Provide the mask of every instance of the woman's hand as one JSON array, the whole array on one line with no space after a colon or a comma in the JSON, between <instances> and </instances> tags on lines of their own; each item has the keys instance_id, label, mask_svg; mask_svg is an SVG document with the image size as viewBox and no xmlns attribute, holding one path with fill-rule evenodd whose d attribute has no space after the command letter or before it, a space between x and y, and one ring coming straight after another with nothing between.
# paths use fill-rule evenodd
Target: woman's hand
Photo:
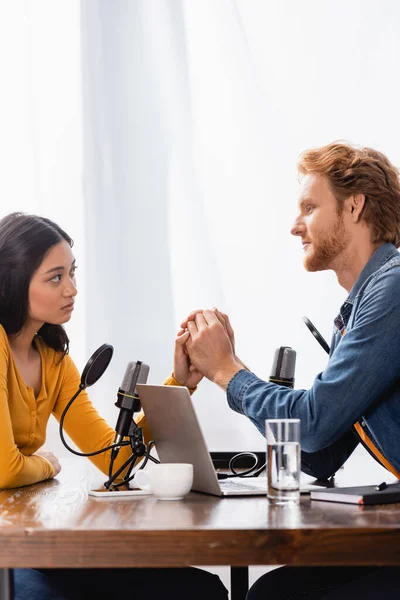
<instances>
[{"instance_id":1,"label":"woman's hand","mask_svg":"<svg viewBox=\"0 0 400 600\"><path fill-rule=\"evenodd\" d=\"M40 450L35 453L35 455L40 456L50 462L53 468L54 472L54 477L59 474L61 470L61 466L56 456L51 452L43 450Z\"/></svg>"},{"instance_id":2,"label":"woman's hand","mask_svg":"<svg viewBox=\"0 0 400 600\"><path fill-rule=\"evenodd\" d=\"M173 377L183 386L185 386L191 389L195 388L199 383L203 377L201 373L197 371L190 361L186 347L186 343L189 337L189 332L182 329L178 333L175 341L174 364L174 370Z\"/></svg>"}]
</instances>

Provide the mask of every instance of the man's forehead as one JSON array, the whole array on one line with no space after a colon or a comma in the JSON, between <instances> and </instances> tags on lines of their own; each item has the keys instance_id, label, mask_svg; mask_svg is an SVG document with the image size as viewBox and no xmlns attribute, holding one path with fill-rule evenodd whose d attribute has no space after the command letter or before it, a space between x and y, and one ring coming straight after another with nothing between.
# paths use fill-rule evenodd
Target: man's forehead
<instances>
[{"instance_id":1,"label":"man's forehead","mask_svg":"<svg viewBox=\"0 0 400 600\"><path fill-rule=\"evenodd\" d=\"M302 179L299 191L298 200L299 205L308 200L316 199L316 197L322 194L326 195L331 193L328 187L324 178L320 175L316 173L307 173Z\"/></svg>"}]
</instances>

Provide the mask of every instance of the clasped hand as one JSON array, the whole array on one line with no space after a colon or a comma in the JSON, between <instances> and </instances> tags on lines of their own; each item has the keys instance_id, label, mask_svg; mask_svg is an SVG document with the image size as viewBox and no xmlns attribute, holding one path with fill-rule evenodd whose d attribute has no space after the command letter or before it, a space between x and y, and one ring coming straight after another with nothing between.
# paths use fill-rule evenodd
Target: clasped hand
<instances>
[{"instance_id":1,"label":"clasped hand","mask_svg":"<svg viewBox=\"0 0 400 600\"><path fill-rule=\"evenodd\" d=\"M190 388L194 388L204 376L225 389L232 376L238 371L245 367L235 355L235 346L234 333L227 315L215 309L211 309L193 311L182 323L175 342L174 375L178 382Z\"/></svg>"}]
</instances>

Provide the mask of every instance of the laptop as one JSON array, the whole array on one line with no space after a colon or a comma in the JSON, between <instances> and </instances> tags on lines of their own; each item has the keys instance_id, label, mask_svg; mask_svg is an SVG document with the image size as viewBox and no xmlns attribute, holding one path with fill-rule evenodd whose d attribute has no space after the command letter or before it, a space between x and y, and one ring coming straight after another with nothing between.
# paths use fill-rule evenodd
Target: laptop
<instances>
[{"instance_id":1,"label":"laptop","mask_svg":"<svg viewBox=\"0 0 400 600\"><path fill-rule=\"evenodd\" d=\"M194 475L192 490L218 496L235 496L266 495L267 491L266 477L248 477L244 478L236 477L223 480L218 480L190 395L186 387L148 385L149 384L137 384L137 390L156 448L160 461L167 463L193 463ZM305 486L301 487L301 492L307 493L316 486Z\"/></svg>"}]
</instances>

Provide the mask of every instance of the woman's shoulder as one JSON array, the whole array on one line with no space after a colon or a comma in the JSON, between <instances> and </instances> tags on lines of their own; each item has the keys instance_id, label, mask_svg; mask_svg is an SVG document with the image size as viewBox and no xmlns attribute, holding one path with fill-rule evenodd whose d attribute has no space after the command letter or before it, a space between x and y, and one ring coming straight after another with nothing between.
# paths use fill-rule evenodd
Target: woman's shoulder
<instances>
[{"instance_id":1,"label":"woman's shoulder","mask_svg":"<svg viewBox=\"0 0 400 600\"><path fill-rule=\"evenodd\" d=\"M9 343L7 334L2 324L0 324L0 349L8 354L9 350Z\"/></svg>"}]
</instances>

